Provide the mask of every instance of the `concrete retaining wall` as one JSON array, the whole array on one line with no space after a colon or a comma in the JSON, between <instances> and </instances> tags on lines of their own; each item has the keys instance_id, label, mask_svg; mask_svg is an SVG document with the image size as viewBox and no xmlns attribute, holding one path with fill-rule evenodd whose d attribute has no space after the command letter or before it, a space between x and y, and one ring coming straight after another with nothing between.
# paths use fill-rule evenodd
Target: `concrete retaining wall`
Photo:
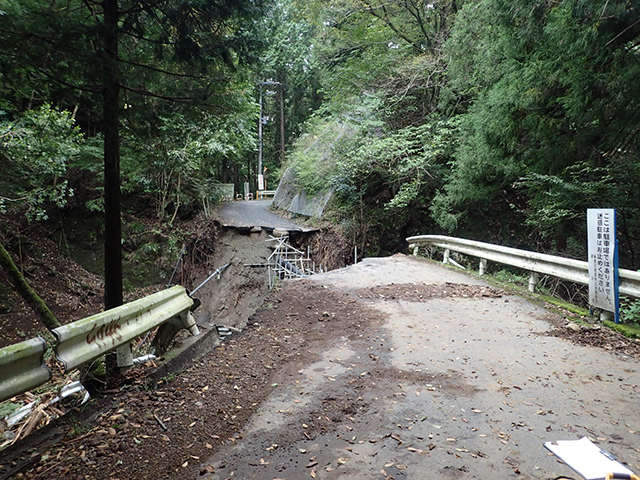
<instances>
[{"instance_id":1,"label":"concrete retaining wall","mask_svg":"<svg viewBox=\"0 0 640 480\"><path fill-rule=\"evenodd\" d=\"M330 190L313 195L308 195L305 190L299 190L296 185L295 174L292 169L287 169L284 174L280 182L273 201L273 205L278 208L289 212L295 214L311 217L321 217L327 205L333 194L333 190Z\"/></svg>"}]
</instances>

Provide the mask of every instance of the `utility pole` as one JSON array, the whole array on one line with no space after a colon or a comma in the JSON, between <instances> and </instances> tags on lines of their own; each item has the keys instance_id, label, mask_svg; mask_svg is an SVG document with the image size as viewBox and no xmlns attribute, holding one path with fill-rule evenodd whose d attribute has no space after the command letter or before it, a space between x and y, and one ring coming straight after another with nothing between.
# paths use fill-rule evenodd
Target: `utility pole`
<instances>
[{"instance_id":1,"label":"utility pole","mask_svg":"<svg viewBox=\"0 0 640 480\"><path fill-rule=\"evenodd\" d=\"M260 112L258 126L259 145L258 160L257 178L258 186L258 190L260 190L260 175L262 175L263 163L263 100L262 87L265 83L264 82L260 84L260 93L259 97L260 107ZM258 197L256 194L256 198Z\"/></svg>"},{"instance_id":2,"label":"utility pole","mask_svg":"<svg viewBox=\"0 0 640 480\"><path fill-rule=\"evenodd\" d=\"M285 130L284 107L284 85L282 82L280 85L280 150L281 148L280 157L280 166L284 165L285 161Z\"/></svg>"}]
</instances>

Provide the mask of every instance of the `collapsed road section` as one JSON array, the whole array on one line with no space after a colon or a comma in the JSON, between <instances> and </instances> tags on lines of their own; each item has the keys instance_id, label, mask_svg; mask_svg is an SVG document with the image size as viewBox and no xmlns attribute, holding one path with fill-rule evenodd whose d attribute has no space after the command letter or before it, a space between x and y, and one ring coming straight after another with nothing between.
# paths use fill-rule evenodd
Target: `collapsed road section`
<instances>
[{"instance_id":1,"label":"collapsed road section","mask_svg":"<svg viewBox=\"0 0 640 480\"><path fill-rule=\"evenodd\" d=\"M185 284L193 286L201 303L199 321L237 329L243 329L249 317L262 305L270 290L278 281L295 276L306 276L315 270L310 258L312 243L309 239L319 230L300 226L269 211L270 200L231 202L220 206L216 211L215 225L208 234L197 238L190 248L197 253L199 249L205 253L191 260ZM228 265L223 275L215 275L215 269ZM318 268L336 268L321 265Z\"/></svg>"},{"instance_id":2,"label":"collapsed road section","mask_svg":"<svg viewBox=\"0 0 640 480\"><path fill-rule=\"evenodd\" d=\"M640 468L638 441L640 346L604 329L576 332L564 328L565 319L512 294L490 287L479 280L420 259L398 255L388 258L368 259L347 268L284 282L250 320L247 326L179 376L163 378L154 390L126 387L94 411L85 409L59 427L65 440L39 447L21 445L24 478L121 479L148 478L160 479L391 478L512 478L545 479L575 475L546 451L542 442L589 437L638 472ZM12 469L15 462L4 457L1 463ZM590 345L582 343L597 335Z\"/></svg>"},{"instance_id":3,"label":"collapsed road section","mask_svg":"<svg viewBox=\"0 0 640 480\"><path fill-rule=\"evenodd\" d=\"M342 265L335 262L338 249L323 246L320 238L323 233L313 229L302 229L287 221L271 214L262 208L265 202L253 202L258 208L257 225L249 225L239 222L235 226L226 222L224 226L218 221L202 222L196 225L196 231L188 236L167 286L177 283L184 286L196 301L194 305L198 326L193 326L192 337L172 326L166 335L150 332L135 345L135 349L155 347L155 355L145 355L137 359L145 366L124 374L134 383L143 382L145 386L161 384L208 353L227 337L242 332L251 316L262 306L272 287L279 286L284 279L312 274L309 253L316 250L324 261L323 269ZM17 460L21 457L20 447L11 452L3 451L5 458L12 457L9 476L22 471L33 459ZM49 433L64 421L50 423L51 428L37 436L48 444L65 433L58 429L53 438ZM6 430L0 417L0 432L2 439L16 440L25 437ZM167 340L161 343L174 346L168 352L166 348L158 349L157 337ZM5 466L0 461L0 478L5 478ZM29 439L33 446L40 443L35 436ZM43 407L38 407L41 416L49 413ZM103 389L115 393L117 388ZM23 424L19 432L26 431Z\"/></svg>"}]
</instances>

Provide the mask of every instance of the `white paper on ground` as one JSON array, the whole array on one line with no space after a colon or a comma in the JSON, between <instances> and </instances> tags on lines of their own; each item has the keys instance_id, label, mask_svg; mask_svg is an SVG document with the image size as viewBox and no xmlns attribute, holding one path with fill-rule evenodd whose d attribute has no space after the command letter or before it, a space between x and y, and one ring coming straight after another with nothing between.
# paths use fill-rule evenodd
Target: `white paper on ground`
<instances>
[{"instance_id":1,"label":"white paper on ground","mask_svg":"<svg viewBox=\"0 0 640 480\"><path fill-rule=\"evenodd\" d=\"M544 446L565 462L568 465L587 480L595 480L604 479L608 473L614 473L633 474L633 472L609 456L608 452L603 451L586 437L579 440L561 440L553 442L545 442Z\"/></svg>"}]
</instances>

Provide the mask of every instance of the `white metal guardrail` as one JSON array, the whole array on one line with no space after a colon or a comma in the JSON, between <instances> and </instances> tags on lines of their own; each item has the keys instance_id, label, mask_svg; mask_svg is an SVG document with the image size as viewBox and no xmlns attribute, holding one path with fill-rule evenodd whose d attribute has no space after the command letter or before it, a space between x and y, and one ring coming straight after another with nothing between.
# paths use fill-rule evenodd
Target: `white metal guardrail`
<instances>
[{"instance_id":1,"label":"white metal guardrail","mask_svg":"<svg viewBox=\"0 0 640 480\"><path fill-rule=\"evenodd\" d=\"M134 362L128 342L160 325L170 322L182 328L186 328L196 336L199 332L190 310L194 302L181 285L173 287L129 303L57 328L53 332L57 341L56 351L58 359L64 363L66 373L111 351L118 350L118 366L129 366ZM45 383L50 379L51 374L43 361L45 341L39 337L0 349L0 402Z\"/></svg>"},{"instance_id":2,"label":"white metal guardrail","mask_svg":"<svg viewBox=\"0 0 640 480\"><path fill-rule=\"evenodd\" d=\"M46 346L45 341L40 337L34 338L0 349L0 402L43 384L50 380L51 374L49 368L42 362Z\"/></svg>"},{"instance_id":3,"label":"white metal guardrail","mask_svg":"<svg viewBox=\"0 0 640 480\"><path fill-rule=\"evenodd\" d=\"M259 190L257 193L258 200L259 199L263 199L267 197L274 197L276 193L276 190Z\"/></svg>"},{"instance_id":4,"label":"white metal guardrail","mask_svg":"<svg viewBox=\"0 0 640 480\"><path fill-rule=\"evenodd\" d=\"M580 284L588 285L589 281L588 270L588 262L523 250L486 243L452 237L437 235L410 236L406 239L413 254L417 256L419 246L435 246L445 249L443 263L449 263L449 252L453 251L479 258L480 262L480 274L482 275L486 269L486 262L491 261L520 268L531 272L529 288L532 292L538 280L540 274L549 275ZM619 289L621 294L640 298L640 273L633 270L619 269L620 285Z\"/></svg>"},{"instance_id":5,"label":"white metal guardrail","mask_svg":"<svg viewBox=\"0 0 640 480\"><path fill-rule=\"evenodd\" d=\"M108 352L127 344L132 340L172 318L184 312L188 312L194 301L187 295L183 286L175 286L121 306L60 327L52 331L56 337L58 344L56 350L57 357L65 365L65 373L86 363L96 359Z\"/></svg>"}]
</instances>

